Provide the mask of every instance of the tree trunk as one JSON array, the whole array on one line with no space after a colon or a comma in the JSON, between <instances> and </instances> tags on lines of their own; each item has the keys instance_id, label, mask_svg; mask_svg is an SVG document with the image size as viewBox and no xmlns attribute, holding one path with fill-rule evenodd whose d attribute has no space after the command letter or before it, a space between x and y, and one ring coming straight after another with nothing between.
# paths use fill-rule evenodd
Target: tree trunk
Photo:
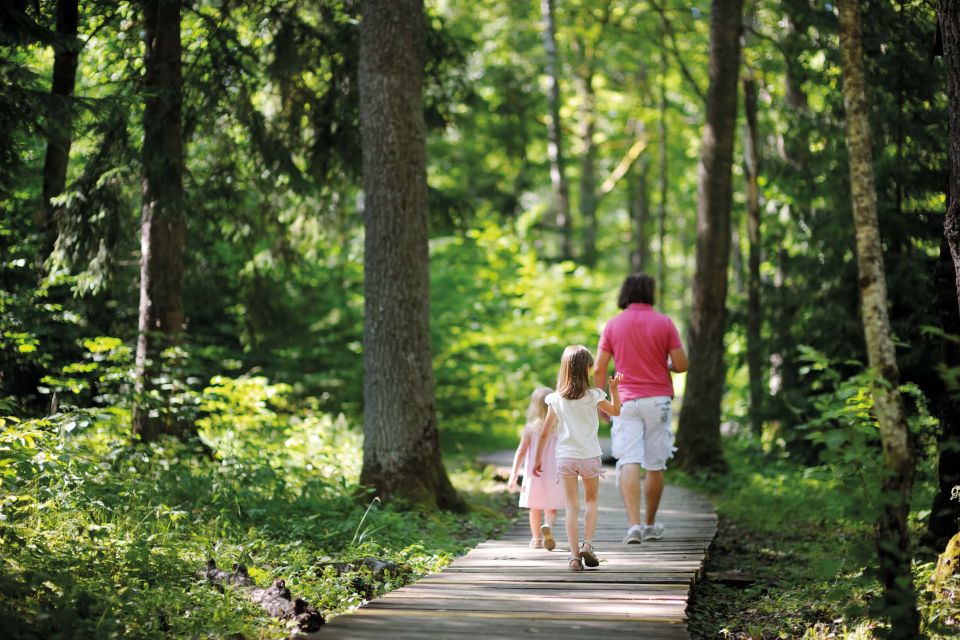
<instances>
[{"instance_id":1,"label":"tree trunk","mask_svg":"<svg viewBox=\"0 0 960 640\"><path fill-rule=\"evenodd\" d=\"M56 9L56 33L60 41L55 55L51 90L52 102L47 122L48 140L44 162L42 181L42 200L40 228L49 237L49 243L52 247L56 208L50 200L62 194L65 188L69 156L72 142L72 116L71 101L74 91L79 52L79 46L76 41L78 30L78 0L59 0Z\"/></svg>"},{"instance_id":2,"label":"tree trunk","mask_svg":"<svg viewBox=\"0 0 960 640\"><path fill-rule=\"evenodd\" d=\"M960 346L955 341L960 335L960 307L958 301L960 286L956 256L960 250L960 238L956 233L960 225L960 119L960 2L941 0L938 7L939 20L947 78L950 170L947 197L948 208L945 224L945 236L941 248L936 277L937 300L941 326L947 338L943 340L943 364L950 369L960 368ZM940 420L938 474L938 491L934 498L928 525L929 537L938 550L943 550L950 537L957 532L960 515L960 502L953 494L955 487L960 486L960 390L948 386L940 406ZM952 240L949 231L953 232Z\"/></svg>"},{"instance_id":3,"label":"tree trunk","mask_svg":"<svg viewBox=\"0 0 960 640\"><path fill-rule=\"evenodd\" d=\"M659 147L659 196L658 219L658 263L657 268L658 296L663 306L666 299L666 251L665 246L668 190L668 164L666 110L667 106L666 97L666 85L667 59L665 50L661 44L660 61L661 65L659 81L658 121Z\"/></svg>"},{"instance_id":4,"label":"tree trunk","mask_svg":"<svg viewBox=\"0 0 960 640\"><path fill-rule=\"evenodd\" d=\"M633 166L629 192L629 207L633 230L633 240L629 258L632 272L637 273L646 271L649 253L648 222L650 218L650 201L648 185L650 163L645 155ZM638 121L632 128L640 133L643 129L643 121Z\"/></svg>"},{"instance_id":5,"label":"tree trunk","mask_svg":"<svg viewBox=\"0 0 960 640\"><path fill-rule=\"evenodd\" d=\"M732 166L737 108L737 92L740 58L740 40L743 0L713 0L711 9L709 83L706 105L706 118L698 176L699 186L695 275L692 285L693 301L689 325L690 365L678 431L678 465L687 470L726 470L720 438L720 416L722 392L725 380L724 343L726 312L727 277L731 238Z\"/></svg>"},{"instance_id":6,"label":"tree trunk","mask_svg":"<svg viewBox=\"0 0 960 640\"><path fill-rule=\"evenodd\" d=\"M871 139L867 109L858 0L844 0L838 4L843 99L845 111L845 125L856 241L862 316L870 366L876 375L873 386L874 410L878 421L887 471L883 484L884 499L877 532L877 542L881 580L885 589L884 611L891 621L891 638L918 638L919 624L916 595L912 587L911 546L907 524L914 469L914 455L902 399L898 389L899 375L887 309L887 298L882 251L877 217Z\"/></svg>"},{"instance_id":7,"label":"tree trunk","mask_svg":"<svg viewBox=\"0 0 960 640\"><path fill-rule=\"evenodd\" d=\"M143 155L139 325L136 359L136 403L133 414L133 431L135 436L148 441L162 434L186 435L187 425L167 403L154 396L159 392L157 379L164 368L164 350L179 344L183 332L182 278L184 229L182 176L183 172L183 148L181 136L181 79L180 0L145 0L145 22Z\"/></svg>"},{"instance_id":8,"label":"tree trunk","mask_svg":"<svg viewBox=\"0 0 960 640\"><path fill-rule=\"evenodd\" d=\"M938 462L938 490L934 497L928 524L927 542L940 551L944 550L948 541L958 530L960 519L960 501L953 496L955 487L960 486L960 391L949 384L939 405L940 430L938 436L939 457ZM949 247L944 239L941 246L935 277L935 287L941 327L946 337L942 341L943 365L949 369L960 369L960 313L957 303L957 284L954 265Z\"/></svg>"},{"instance_id":9,"label":"tree trunk","mask_svg":"<svg viewBox=\"0 0 960 640\"><path fill-rule=\"evenodd\" d=\"M417 509L462 508L463 504L451 484L441 460L435 404L429 323L429 274L425 128L422 94L426 56L426 19L422 0L365 0L362 12L359 76L365 231L364 288L365 299L364 346L364 455L361 482L374 488L382 500L397 500Z\"/></svg>"},{"instance_id":10,"label":"tree trunk","mask_svg":"<svg viewBox=\"0 0 960 640\"><path fill-rule=\"evenodd\" d=\"M960 284L960 3L948 0L939 0L939 24L942 40L947 80L949 147L950 164L949 179L949 199L945 221L945 231L956 272L956 279Z\"/></svg>"},{"instance_id":11,"label":"tree trunk","mask_svg":"<svg viewBox=\"0 0 960 640\"><path fill-rule=\"evenodd\" d=\"M580 79L582 98L581 121L581 136L583 147L583 153L581 161L580 190L579 208L583 232L582 262L589 266L595 266L597 259L596 236L597 238L596 215L598 201L596 183L596 146L594 141L596 125L596 97L593 82L593 70L588 65Z\"/></svg>"},{"instance_id":12,"label":"tree trunk","mask_svg":"<svg viewBox=\"0 0 960 640\"><path fill-rule=\"evenodd\" d=\"M744 152L747 200L747 230L749 247L748 252L747 316L746 327L748 373L750 394L750 423L752 432L757 436L761 435L762 429L761 417L763 401L763 384L761 340L760 273L760 209L758 180L759 166L757 115L757 91L755 81L749 77L743 80L746 129Z\"/></svg>"},{"instance_id":13,"label":"tree trunk","mask_svg":"<svg viewBox=\"0 0 960 640\"><path fill-rule=\"evenodd\" d=\"M556 226L561 238L560 258L565 259L573 258L572 243L572 224L569 200L569 189L565 171L560 114L559 74L560 70L556 36L554 0L541 0L543 27L542 35L546 54L546 70L548 86L547 94L549 111L548 138L548 156L550 163L550 172L554 198Z\"/></svg>"}]
</instances>

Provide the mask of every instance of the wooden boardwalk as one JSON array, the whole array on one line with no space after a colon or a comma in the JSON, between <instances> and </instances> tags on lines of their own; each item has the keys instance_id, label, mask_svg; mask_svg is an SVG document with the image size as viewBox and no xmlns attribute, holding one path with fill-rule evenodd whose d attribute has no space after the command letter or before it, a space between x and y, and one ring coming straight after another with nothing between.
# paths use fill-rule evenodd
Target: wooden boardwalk
<instances>
[{"instance_id":1,"label":"wooden boardwalk","mask_svg":"<svg viewBox=\"0 0 960 640\"><path fill-rule=\"evenodd\" d=\"M524 638L608 638L689 639L685 612L691 584L701 575L706 550L716 533L716 516L710 501L696 493L670 484L666 487L658 517L666 530L663 540L625 546L626 516L610 468L600 487L600 510L594 544L601 562L600 567L577 573L569 572L562 513L555 528L558 546L553 552L528 548L530 534L526 517L497 540L485 541L441 571L378 598L350 613L333 619L312 637L319 638L397 640L462 638L472 636L486 640Z\"/></svg>"}]
</instances>

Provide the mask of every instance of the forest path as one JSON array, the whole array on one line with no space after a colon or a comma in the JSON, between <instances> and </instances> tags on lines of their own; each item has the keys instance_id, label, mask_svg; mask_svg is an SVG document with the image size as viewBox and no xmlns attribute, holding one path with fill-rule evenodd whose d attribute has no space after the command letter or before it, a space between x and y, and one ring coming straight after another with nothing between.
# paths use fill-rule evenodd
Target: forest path
<instances>
[{"instance_id":1,"label":"forest path","mask_svg":"<svg viewBox=\"0 0 960 640\"><path fill-rule=\"evenodd\" d=\"M664 539L635 545L621 543L628 524L612 469L606 466L606 478L601 481L599 496L600 510L594 544L601 562L598 568L575 573L568 571L562 511L555 528L557 547L553 552L528 547L530 532L525 518L497 539L484 542L442 570L376 599L348 614L335 618L312 637L319 638L392 640L477 637L486 640L526 637L574 638L604 637L609 638L688 639L686 608L691 586L702 572L706 551L716 533L717 519L712 503L698 493L673 485L666 486L658 516L665 529Z\"/></svg>"}]
</instances>

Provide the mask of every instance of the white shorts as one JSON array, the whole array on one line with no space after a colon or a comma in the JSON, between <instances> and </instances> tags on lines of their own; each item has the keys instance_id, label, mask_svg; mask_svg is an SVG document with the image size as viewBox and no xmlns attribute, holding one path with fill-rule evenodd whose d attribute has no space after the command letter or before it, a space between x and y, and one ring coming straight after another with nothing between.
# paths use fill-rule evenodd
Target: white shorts
<instances>
[{"instance_id":1,"label":"white shorts","mask_svg":"<svg viewBox=\"0 0 960 640\"><path fill-rule=\"evenodd\" d=\"M645 470L658 471L665 469L667 460L672 457L676 449L672 432L672 398L668 396L638 398L623 403L620 415L612 418L612 455L617 459L616 466L619 479L619 472L623 464L640 464Z\"/></svg>"}]
</instances>

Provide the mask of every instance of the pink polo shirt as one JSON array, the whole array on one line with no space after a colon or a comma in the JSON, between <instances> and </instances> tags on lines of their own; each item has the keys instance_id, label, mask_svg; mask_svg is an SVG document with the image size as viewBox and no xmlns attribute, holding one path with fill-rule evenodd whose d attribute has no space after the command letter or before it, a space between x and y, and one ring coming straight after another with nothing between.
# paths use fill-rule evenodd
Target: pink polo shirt
<instances>
[{"instance_id":1,"label":"pink polo shirt","mask_svg":"<svg viewBox=\"0 0 960 640\"><path fill-rule=\"evenodd\" d=\"M668 352L682 346L678 331L670 318L654 310L650 304L633 303L607 323L600 338L599 350L613 354L616 370L624 375L619 388L622 401L638 398L661 396L673 397L674 393L671 375L667 365Z\"/></svg>"}]
</instances>

